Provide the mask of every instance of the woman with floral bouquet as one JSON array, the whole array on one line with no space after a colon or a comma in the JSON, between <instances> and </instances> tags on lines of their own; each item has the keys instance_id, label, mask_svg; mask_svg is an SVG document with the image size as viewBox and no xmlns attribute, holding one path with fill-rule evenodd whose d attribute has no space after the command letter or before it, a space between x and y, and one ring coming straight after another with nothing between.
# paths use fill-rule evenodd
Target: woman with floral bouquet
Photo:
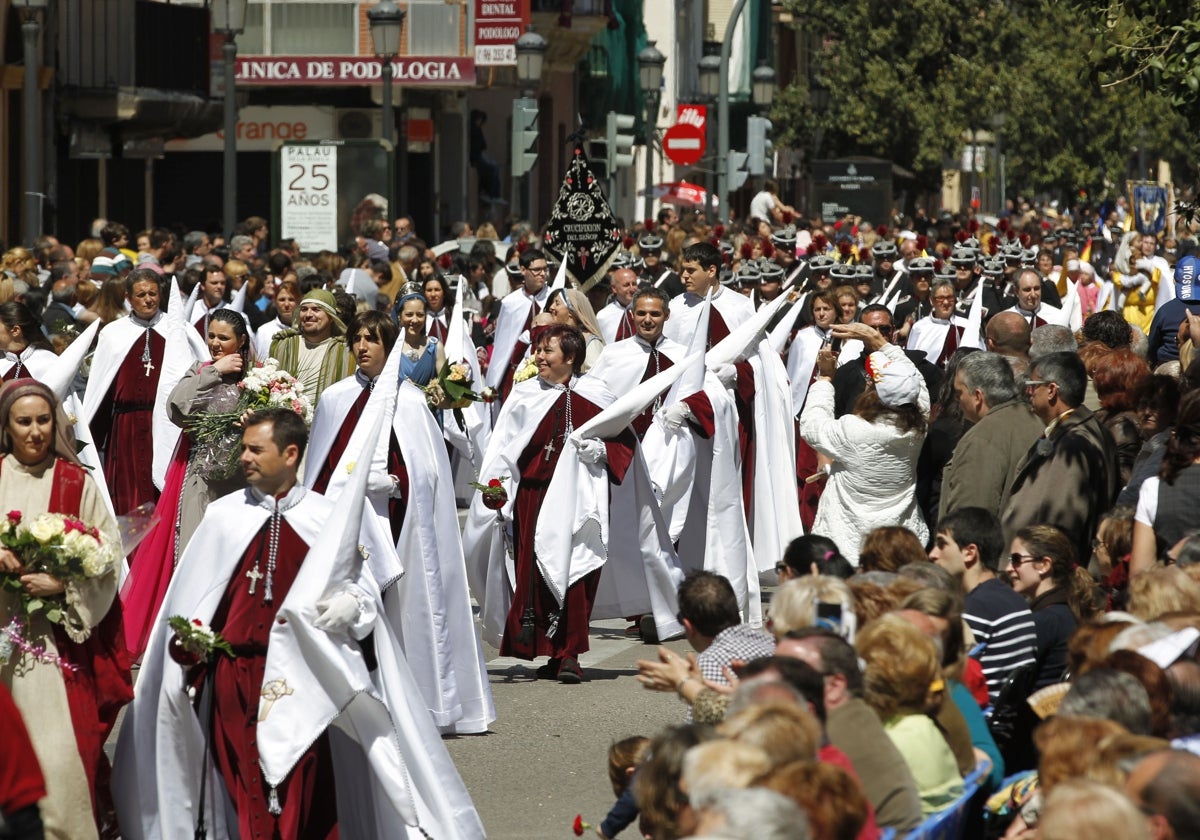
<instances>
[{"instance_id":1,"label":"woman with floral bouquet","mask_svg":"<svg viewBox=\"0 0 1200 840\"><path fill-rule=\"evenodd\" d=\"M18 379L0 389L0 504L9 513L0 527L0 615L0 679L11 691L28 729L49 791L40 804L46 838L98 838L100 823L111 821L111 808L106 801L108 763L101 749L121 707L132 698L129 662L125 654L117 592L118 529L94 483L77 459L70 425L51 389L31 379ZM34 569L53 567L56 573Z\"/></svg>"},{"instance_id":2,"label":"woman with floral bouquet","mask_svg":"<svg viewBox=\"0 0 1200 840\"><path fill-rule=\"evenodd\" d=\"M213 361L195 364L173 389L167 402L170 420L185 429L166 474L157 513L158 523L139 547L134 567L121 592L125 615L125 635L132 657L141 656L173 569L211 501L247 486L238 462L241 434L239 419L248 411L274 404L287 404L308 420L311 410L292 377L278 370L272 359L263 367L255 366L253 348L244 317L233 309L217 309L208 318L208 347Z\"/></svg>"}]
</instances>

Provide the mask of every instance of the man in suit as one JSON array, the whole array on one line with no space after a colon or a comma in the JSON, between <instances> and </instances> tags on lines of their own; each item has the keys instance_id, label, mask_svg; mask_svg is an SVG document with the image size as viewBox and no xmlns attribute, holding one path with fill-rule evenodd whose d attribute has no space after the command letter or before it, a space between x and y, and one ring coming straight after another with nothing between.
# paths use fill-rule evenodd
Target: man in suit
<instances>
[{"instance_id":1,"label":"man in suit","mask_svg":"<svg viewBox=\"0 0 1200 840\"><path fill-rule=\"evenodd\" d=\"M1110 508L1120 487L1115 444L1109 432L1083 403L1088 379L1082 360L1074 353L1065 351L1046 354L1032 363L1029 377L1024 384L1034 414L1046 425L1045 431L1026 454L1000 506L1005 536L1010 541L1017 530L1030 525L1052 524L1069 536L1079 561L1086 562L1101 513Z\"/></svg>"}]
</instances>

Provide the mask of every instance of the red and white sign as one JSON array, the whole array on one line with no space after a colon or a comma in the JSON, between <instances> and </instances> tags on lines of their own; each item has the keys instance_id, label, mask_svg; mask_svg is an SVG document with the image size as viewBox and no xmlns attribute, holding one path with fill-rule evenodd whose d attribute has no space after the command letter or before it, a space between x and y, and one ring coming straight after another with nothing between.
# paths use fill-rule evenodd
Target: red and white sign
<instances>
[{"instance_id":1,"label":"red and white sign","mask_svg":"<svg viewBox=\"0 0 1200 840\"><path fill-rule=\"evenodd\" d=\"M340 56L327 57L295 56L239 56L236 60L236 81L239 86L323 86L377 84L381 82L382 67L380 61L372 57ZM395 84L405 86L450 87L472 86L475 82L475 63L471 57L398 57L392 63Z\"/></svg>"},{"instance_id":2,"label":"red and white sign","mask_svg":"<svg viewBox=\"0 0 1200 840\"><path fill-rule=\"evenodd\" d=\"M673 163L683 166L689 166L698 162L703 155L706 148L706 140L704 132L691 123L678 123L668 128L664 135L662 143L665 154Z\"/></svg>"},{"instance_id":3,"label":"red and white sign","mask_svg":"<svg viewBox=\"0 0 1200 840\"><path fill-rule=\"evenodd\" d=\"M475 61L477 66L516 65L515 42L524 32L530 16L529 0L475 0L474 33Z\"/></svg>"},{"instance_id":4,"label":"red and white sign","mask_svg":"<svg viewBox=\"0 0 1200 840\"><path fill-rule=\"evenodd\" d=\"M707 118L707 106L702 104L678 104L677 109L677 123L692 125L699 129L702 133L706 134Z\"/></svg>"}]
</instances>

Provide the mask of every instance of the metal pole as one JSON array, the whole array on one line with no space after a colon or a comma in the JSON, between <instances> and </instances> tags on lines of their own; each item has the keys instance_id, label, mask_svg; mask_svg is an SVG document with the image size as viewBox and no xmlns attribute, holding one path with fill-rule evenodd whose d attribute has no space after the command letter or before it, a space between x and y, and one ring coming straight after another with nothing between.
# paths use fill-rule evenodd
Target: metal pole
<instances>
[{"instance_id":1,"label":"metal pole","mask_svg":"<svg viewBox=\"0 0 1200 840\"><path fill-rule=\"evenodd\" d=\"M728 183L728 158L730 150L729 113L729 64L733 37L736 24L748 0L736 0L727 24L721 49L720 58L718 109L718 156L716 164L717 172L717 194L718 212L728 214L729 210L727 203Z\"/></svg>"},{"instance_id":2,"label":"metal pole","mask_svg":"<svg viewBox=\"0 0 1200 840\"><path fill-rule=\"evenodd\" d=\"M223 161L223 228L227 245L231 241L236 221L237 208L236 193L236 134L238 117L235 86L235 62L237 51L235 36L228 32L223 46L224 74L224 134Z\"/></svg>"},{"instance_id":3,"label":"metal pole","mask_svg":"<svg viewBox=\"0 0 1200 840\"><path fill-rule=\"evenodd\" d=\"M1005 186L1004 179L1004 169L1002 161L1002 153L1003 149L1002 140L1002 132L997 130L995 136L995 146L997 181L997 216L1002 215L1006 208Z\"/></svg>"},{"instance_id":4,"label":"metal pole","mask_svg":"<svg viewBox=\"0 0 1200 840\"><path fill-rule=\"evenodd\" d=\"M394 72L391 55L382 59L382 136L390 143L394 143L394 121L392 101L392 91Z\"/></svg>"},{"instance_id":5,"label":"metal pole","mask_svg":"<svg viewBox=\"0 0 1200 840\"><path fill-rule=\"evenodd\" d=\"M706 202L706 220L710 225L714 225L718 222L715 200L716 193L715 182L715 172L709 168L705 175L704 180L707 187ZM711 131L712 120L706 120L706 131L710 137ZM707 148L712 148L710 144Z\"/></svg>"},{"instance_id":6,"label":"metal pole","mask_svg":"<svg viewBox=\"0 0 1200 840\"><path fill-rule=\"evenodd\" d=\"M657 90L647 94L647 112L645 146L646 151L644 179L645 211L645 218L651 218L653 207L653 165L654 161L653 147L658 109L659 96Z\"/></svg>"},{"instance_id":7,"label":"metal pole","mask_svg":"<svg viewBox=\"0 0 1200 840\"><path fill-rule=\"evenodd\" d=\"M42 171L39 111L38 59L37 52L40 24L34 13L30 12L22 25L23 49L23 109L24 113L23 142L23 163L25 182L23 227L25 244L31 247L42 231Z\"/></svg>"}]
</instances>

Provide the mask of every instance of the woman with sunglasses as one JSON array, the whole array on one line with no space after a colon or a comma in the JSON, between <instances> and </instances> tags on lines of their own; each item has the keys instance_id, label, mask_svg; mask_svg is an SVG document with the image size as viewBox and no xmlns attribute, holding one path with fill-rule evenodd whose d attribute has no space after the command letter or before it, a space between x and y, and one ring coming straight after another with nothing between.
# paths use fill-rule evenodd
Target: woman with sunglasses
<instances>
[{"instance_id":1,"label":"woman with sunglasses","mask_svg":"<svg viewBox=\"0 0 1200 840\"><path fill-rule=\"evenodd\" d=\"M1061 681L1066 670L1068 642L1078 625L1087 622L1100 612L1098 604L1099 591L1086 569L1076 565L1071 542L1061 530L1047 525L1037 525L1019 529L1012 541L1008 558L1004 560L1002 568L1014 589L1029 601L1037 636L1036 651L1038 666L1036 689Z\"/></svg>"}]
</instances>

